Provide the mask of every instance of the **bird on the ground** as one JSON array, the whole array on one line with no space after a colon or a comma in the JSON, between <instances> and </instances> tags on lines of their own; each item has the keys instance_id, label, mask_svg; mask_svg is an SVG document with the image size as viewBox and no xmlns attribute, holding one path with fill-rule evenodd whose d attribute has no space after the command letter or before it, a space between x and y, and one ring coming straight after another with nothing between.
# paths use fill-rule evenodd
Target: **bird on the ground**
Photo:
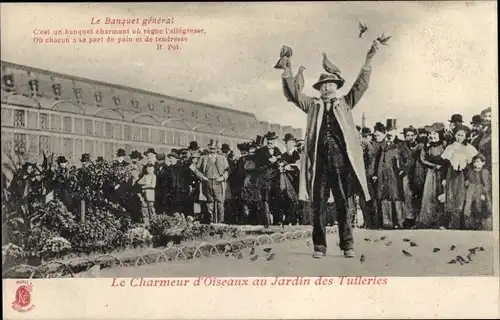
<instances>
[{"instance_id":1,"label":"bird on the ground","mask_svg":"<svg viewBox=\"0 0 500 320\"><path fill-rule=\"evenodd\" d=\"M263 251L267 253L268 253L273 249L269 247L267 248L263 248Z\"/></svg>"},{"instance_id":2,"label":"bird on the ground","mask_svg":"<svg viewBox=\"0 0 500 320\"><path fill-rule=\"evenodd\" d=\"M310 247L312 246L312 243L309 239L306 243L307 246Z\"/></svg>"},{"instance_id":3,"label":"bird on the ground","mask_svg":"<svg viewBox=\"0 0 500 320\"><path fill-rule=\"evenodd\" d=\"M453 259L449 261L448 264L455 264L458 262L454 259Z\"/></svg>"},{"instance_id":4,"label":"bird on the ground","mask_svg":"<svg viewBox=\"0 0 500 320\"><path fill-rule=\"evenodd\" d=\"M334 74L341 73L339 68L331 62L328 58L326 53L324 51L323 53L323 62L322 64L325 71L329 73Z\"/></svg>"},{"instance_id":5,"label":"bird on the ground","mask_svg":"<svg viewBox=\"0 0 500 320\"><path fill-rule=\"evenodd\" d=\"M360 257L360 263L364 263L365 259L365 255L363 253Z\"/></svg>"},{"instance_id":6,"label":"bird on the ground","mask_svg":"<svg viewBox=\"0 0 500 320\"><path fill-rule=\"evenodd\" d=\"M441 248L434 248L433 251L435 253L441 250L439 249Z\"/></svg>"},{"instance_id":7,"label":"bird on the ground","mask_svg":"<svg viewBox=\"0 0 500 320\"><path fill-rule=\"evenodd\" d=\"M367 25L360 22L359 23L359 30L360 28L359 38L361 38L364 32L365 33L368 29Z\"/></svg>"},{"instance_id":8,"label":"bird on the ground","mask_svg":"<svg viewBox=\"0 0 500 320\"><path fill-rule=\"evenodd\" d=\"M226 252L225 255L225 257L229 257L231 254L228 252Z\"/></svg>"},{"instance_id":9,"label":"bird on the ground","mask_svg":"<svg viewBox=\"0 0 500 320\"><path fill-rule=\"evenodd\" d=\"M338 247L340 246L338 241L336 244L337 248Z\"/></svg>"},{"instance_id":10,"label":"bird on the ground","mask_svg":"<svg viewBox=\"0 0 500 320\"><path fill-rule=\"evenodd\" d=\"M379 239L376 239L372 242L376 243L379 242Z\"/></svg>"},{"instance_id":11,"label":"bird on the ground","mask_svg":"<svg viewBox=\"0 0 500 320\"><path fill-rule=\"evenodd\" d=\"M485 250L482 246L478 248L478 251L485 251Z\"/></svg>"},{"instance_id":12,"label":"bird on the ground","mask_svg":"<svg viewBox=\"0 0 500 320\"><path fill-rule=\"evenodd\" d=\"M385 240L387 237L388 236L383 236L379 239L381 240Z\"/></svg>"},{"instance_id":13,"label":"bird on the ground","mask_svg":"<svg viewBox=\"0 0 500 320\"><path fill-rule=\"evenodd\" d=\"M250 260L252 261L256 261L257 260L259 256L257 255L255 255L251 257Z\"/></svg>"},{"instance_id":14,"label":"bird on the ground","mask_svg":"<svg viewBox=\"0 0 500 320\"><path fill-rule=\"evenodd\" d=\"M411 240L410 245L411 247L415 247L418 246L416 242L412 241Z\"/></svg>"},{"instance_id":15,"label":"bird on the ground","mask_svg":"<svg viewBox=\"0 0 500 320\"><path fill-rule=\"evenodd\" d=\"M364 238L364 241L371 242L371 239L367 238Z\"/></svg>"},{"instance_id":16,"label":"bird on the ground","mask_svg":"<svg viewBox=\"0 0 500 320\"><path fill-rule=\"evenodd\" d=\"M462 262L467 264L470 262L466 260L460 255L458 255L457 257L456 255L456 260L458 261L462 261Z\"/></svg>"},{"instance_id":17,"label":"bird on the ground","mask_svg":"<svg viewBox=\"0 0 500 320\"><path fill-rule=\"evenodd\" d=\"M450 251L452 251L456 249L456 247L457 246L453 245L450 247Z\"/></svg>"},{"instance_id":18,"label":"bird on the ground","mask_svg":"<svg viewBox=\"0 0 500 320\"><path fill-rule=\"evenodd\" d=\"M402 252L405 256L410 257L414 256L409 252L403 249Z\"/></svg>"},{"instance_id":19,"label":"bird on the ground","mask_svg":"<svg viewBox=\"0 0 500 320\"><path fill-rule=\"evenodd\" d=\"M384 32L381 36L376 39L377 40L383 45L388 46L387 44L391 37L392 36L388 36L386 37Z\"/></svg>"},{"instance_id":20,"label":"bird on the ground","mask_svg":"<svg viewBox=\"0 0 500 320\"><path fill-rule=\"evenodd\" d=\"M474 260L471 258L471 254L468 254L467 256L467 260L470 262L471 262Z\"/></svg>"},{"instance_id":21,"label":"bird on the ground","mask_svg":"<svg viewBox=\"0 0 500 320\"><path fill-rule=\"evenodd\" d=\"M251 247L250 254L251 255L255 254L255 247Z\"/></svg>"},{"instance_id":22,"label":"bird on the ground","mask_svg":"<svg viewBox=\"0 0 500 320\"><path fill-rule=\"evenodd\" d=\"M273 260L275 256L275 253L271 253L267 258L266 260L269 261Z\"/></svg>"},{"instance_id":23,"label":"bird on the ground","mask_svg":"<svg viewBox=\"0 0 500 320\"><path fill-rule=\"evenodd\" d=\"M243 257L243 253L241 252L239 252L237 256L238 259L242 259Z\"/></svg>"},{"instance_id":24,"label":"bird on the ground","mask_svg":"<svg viewBox=\"0 0 500 320\"><path fill-rule=\"evenodd\" d=\"M287 58L291 58L293 54L293 49L285 45L283 45L280 52L280 59L279 59L274 67L274 68L279 69L286 69L286 62Z\"/></svg>"},{"instance_id":25,"label":"bird on the ground","mask_svg":"<svg viewBox=\"0 0 500 320\"><path fill-rule=\"evenodd\" d=\"M388 246L392 245L392 241L388 241L386 244L386 246Z\"/></svg>"},{"instance_id":26,"label":"bird on the ground","mask_svg":"<svg viewBox=\"0 0 500 320\"><path fill-rule=\"evenodd\" d=\"M304 66L300 66L297 74L294 79L295 85L298 92L301 92L304 87L304 77L303 72L305 69L305 67ZM284 228L284 224L282 220L282 225Z\"/></svg>"},{"instance_id":27,"label":"bird on the ground","mask_svg":"<svg viewBox=\"0 0 500 320\"><path fill-rule=\"evenodd\" d=\"M411 240L407 238L406 238L401 239L405 242L410 242Z\"/></svg>"}]
</instances>

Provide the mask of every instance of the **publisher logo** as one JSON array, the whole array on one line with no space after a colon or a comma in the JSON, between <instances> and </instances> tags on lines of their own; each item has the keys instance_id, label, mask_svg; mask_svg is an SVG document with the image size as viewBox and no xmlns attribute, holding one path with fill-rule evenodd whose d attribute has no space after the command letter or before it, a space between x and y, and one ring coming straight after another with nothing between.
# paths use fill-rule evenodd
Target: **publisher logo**
<instances>
[{"instance_id":1,"label":"publisher logo","mask_svg":"<svg viewBox=\"0 0 500 320\"><path fill-rule=\"evenodd\" d=\"M31 302L31 295L33 288L32 282L27 281L17 281L16 283L18 287L15 294L15 300L12 304L13 309L19 312L23 313L28 312L34 308L34 306Z\"/></svg>"}]
</instances>

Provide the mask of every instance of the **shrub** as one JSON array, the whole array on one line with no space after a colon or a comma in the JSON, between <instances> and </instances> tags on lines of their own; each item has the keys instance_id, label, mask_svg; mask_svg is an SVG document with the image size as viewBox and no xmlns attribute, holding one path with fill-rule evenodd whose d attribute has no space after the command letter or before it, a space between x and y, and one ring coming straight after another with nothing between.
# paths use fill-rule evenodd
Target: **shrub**
<instances>
[{"instance_id":1,"label":"shrub","mask_svg":"<svg viewBox=\"0 0 500 320\"><path fill-rule=\"evenodd\" d=\"M183 233L189 224L183 214L176 213L172 216L164 215L159 215L152 219L150 227L150 231L153 238L153 244L156 246L162 246L166 245L169 241L173 241L178 244L184 237Z\"/></svg>"},{"instance_id":2,"label":"shrub","mask_svg":"<svg viewBox=\"0 0 500 320\"><path fill-rule=\"evenodd\" d=\"M61 257L66 254L70 252L72 246L68 240L62 237L53 237L48 240L43 246L40 252L41 257L45 260L53 259L54 258Z\"/></svg>"},{"instance_id":3,"label":"shrub","mask_svg":"<svg viewBox=\"0 0 500 320\"><path fill-rule=\"evenodd\" d=\"M25 253L23 249L19 246L16 245L12 243L8 243L7 245L3 245L2 248L2 264L5 270L5 268L13 265L22 263L25 257Z\"/></svg>"},{"instance_id":4,"label":"shrub","mask_svg":"<svg viewBox=\"0 0 500 320\"><path fill-rule=\"evenodd\" d=\"M127 245L135 248L137 247L141 247L150 246L152 242L153 237L152 236L148 230L142 227L136 227L127 231L126 235L125 236Z\"/></svg>"}]
</instances>

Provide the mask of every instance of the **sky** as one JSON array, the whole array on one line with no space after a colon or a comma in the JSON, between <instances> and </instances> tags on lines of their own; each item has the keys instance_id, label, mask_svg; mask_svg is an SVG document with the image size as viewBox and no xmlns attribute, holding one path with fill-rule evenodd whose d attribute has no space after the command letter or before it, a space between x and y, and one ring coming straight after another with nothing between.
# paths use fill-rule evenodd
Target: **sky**
<instances>
[{"instance_id":1,"label":"sky","mask_svg":"<svg viewBox=\"0 0 500 320\"><path fill-rule=\"evenodd\" d=\"M373 70L369 88L353 112L355 120L361 125L361 115L365 113L367 125L395 117L399 128L409 125L420 126L438 121L446 122L454 112L462 114L467 122L482 110L497 105L497 32L496 1L452 2L412 2L212 3L185 3L31 4L1 4L1 60L122 85L254 113L259 120L305 128L306 115L283 97L281 82L281 71L273 68L283 44L293 47L292 67L294 74L300 65L306 66L304 94L318 96L312 86L322 72L322 52L326 52L330 58L341 70L346 82L339 94L346 93L358 74L372 41L382 34L391 35L389 46L381 46L372 63ZM168 27L203 28L207 34L191 36L180 52L160 50L149 44L34 44L32 33L34 28L47 29L61 28L76 29L91 28L91 18L142 18L172 16L176 22ZM368 24L368 29L362 38L358 37L358 21Z\"/></svg>"}]
</instances>

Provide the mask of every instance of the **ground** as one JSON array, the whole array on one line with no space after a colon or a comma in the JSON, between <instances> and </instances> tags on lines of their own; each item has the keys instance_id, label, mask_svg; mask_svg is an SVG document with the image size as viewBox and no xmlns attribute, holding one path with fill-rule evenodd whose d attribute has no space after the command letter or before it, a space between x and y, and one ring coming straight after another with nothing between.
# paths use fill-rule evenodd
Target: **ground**
<instances>
[{"instance_id":1,"label":"ground","mask_svg":"<svg viewBox=\"0 0 500 320\"><path fill-rule=\"evenodd\" d=\"M177 261L133 267L118 267L100 271L100 277L186 277L207 276L232 277L316 276L406 276L410 277L457 276L492 276L494 272L495 240L492 232L437 230L396 230L392 231L356 229L354 233L357 258L345 259L338 247L338 233L328 234L328 253L324 259L313 259L310 238L290 240L278 244L264 245L255 249L259 257L256 261L250 261L249 249L243 249L244 258L218 256L201 258L185 261ZM481 246L485 249L472 256L473 261L467 264L448 264L449 261L461 254L467 261L468 249ZM271 261L265 261L267 254L261 248L271 247L276 257ZM404 237L418 244L412 248L409 242L403 241ZM401 250L409 252L414 256L406 257ZM363 253L365 261L361 264L360 257ZM440 248L439 252L433 252L433 248ZM384 236L388 237L384 240L379 239ZM453 244L457 248L450 250ZM385 244L391 240L390 246Z\"/></svg>"}]
</instances>

